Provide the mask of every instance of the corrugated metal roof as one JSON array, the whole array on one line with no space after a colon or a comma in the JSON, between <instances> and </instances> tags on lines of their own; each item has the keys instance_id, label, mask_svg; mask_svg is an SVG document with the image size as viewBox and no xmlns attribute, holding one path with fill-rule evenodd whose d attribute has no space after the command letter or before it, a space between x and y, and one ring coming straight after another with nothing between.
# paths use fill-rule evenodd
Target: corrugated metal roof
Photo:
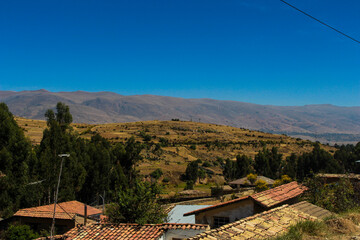
<instances>
[{"instance_id":1,"label":"corrugated metal roof","mask_svg":"<svg viewBox=\"0 0 360 240\"><path fill-rule=\"evenodd\" d=\"M210 206L212 205L177 205L169 212L168 217L168 222L171 223L190 223L195 224L195 215L185 216L183 216L184 213L191 212L200 209L205 208Z\"/></svg>"}]
</instances>

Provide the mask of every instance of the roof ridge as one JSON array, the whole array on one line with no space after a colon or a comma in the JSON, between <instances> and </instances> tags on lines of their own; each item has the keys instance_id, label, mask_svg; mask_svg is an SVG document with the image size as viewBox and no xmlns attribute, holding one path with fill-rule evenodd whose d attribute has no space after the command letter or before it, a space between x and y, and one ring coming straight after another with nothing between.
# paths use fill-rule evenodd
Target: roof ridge
<instances>
[{"instance_id":1,"label":"roof ridge","mask_svg":"<svg viewBox=\"0 0 360 240\"><path fill-rule=\"evenodd\" d=\"M251 196L249 195L241 197L235 199L220 203L216 204L206 207L189 212L183 214L183 216L186 216L194 214L197 212L199 212L209 209L216 208L221 206L225 206L225 205L233 203L247 199Z\"/></svg>"}]
</instances>

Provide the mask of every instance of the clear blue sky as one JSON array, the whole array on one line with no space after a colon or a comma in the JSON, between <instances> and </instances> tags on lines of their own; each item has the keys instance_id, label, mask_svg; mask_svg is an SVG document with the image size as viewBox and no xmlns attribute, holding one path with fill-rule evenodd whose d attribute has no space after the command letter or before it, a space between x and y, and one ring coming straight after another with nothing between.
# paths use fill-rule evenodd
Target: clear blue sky
<instances>
[{"instance_id":1,"label":"clear blue sky","mask_svg":"<svg viewBox=\"0 0 360 240\"><path fill-rule=\"evenodd\" d=\"M96 0L1 0L0 5L0 90L33 90L42 88L52 91L111 91L126 95L141 94L150 94L192 98L210 98L242 101L262 104L289 105L319 104L326 103L344 106L360 106L360 45L305 16L277 0L126 0L120 1ZM287 0L292 4L355 38L360 39L360 0Z\"/></svg>"}]
</instances>

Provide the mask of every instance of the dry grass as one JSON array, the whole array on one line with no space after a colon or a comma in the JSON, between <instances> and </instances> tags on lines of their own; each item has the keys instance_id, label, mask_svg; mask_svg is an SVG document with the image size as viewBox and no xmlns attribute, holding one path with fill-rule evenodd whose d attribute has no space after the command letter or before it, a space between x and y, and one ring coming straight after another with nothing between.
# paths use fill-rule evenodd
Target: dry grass
<instances>
[{"instance_id":1,"label":"dry grass","mask_svg":"<svg viewBox=\"0 0 360 240\"><path fill-rule=\"evenodd\" d=\"M179 121L146 121L142 122L101 124L92 125L90 124L72 124L73 129L82 137L88 139L92 136L97 133L113 142L124 142L132 136L140 142L144 142L144 134L151 137L149 142L154 144L147 150L142 150L143 161L138 167L142 175L147 175L156 169L161 168L165 175L161 179L168 178L172 184L180 184L179 177L185 171L187 163L194 160L199 159L210 162L211 166L207 168L214 172L214 178L210 181L222 183L223 182L221 166L216 166L216 159L221 158L225 159L229 158L234 160L238 154L244 154L253 157L266 145L267 148L277 147L284 157L289 156L292 152L297 154L312 151L312 142L293 138L283 135L278 135L220 125L193 122ZM40 143L43 131L46 127L46 121L25 119L17 117L16 119L19 125L25 130L25 134L30 138L32 143L36 144ZM161 140L167 140L170 144L161 147L161 151L155 151L155 144L160 143ZM336 150L328 146L323 146L324 149L330 152Z\"/></svg>"},{"instance_id":2,"label":"dry grass","mask_svg":"<svg viewBox=\"0 0 360 240\"><path fill-rule=\"evenodd\" d=\"M354 210L339 215L335 215L323 221L306 221L300 222L295 225L290 227L289 231L287 233L272 239L275 240L285 240L289 239L293 240L299 239L297 240L305 239L309 240L322 239L342 240L349 239L360 239L358 238L354 238L355 236L360 237L360 228L359 224L360 216L360 209L354 209Z\"/></svg>"}]
</instances>

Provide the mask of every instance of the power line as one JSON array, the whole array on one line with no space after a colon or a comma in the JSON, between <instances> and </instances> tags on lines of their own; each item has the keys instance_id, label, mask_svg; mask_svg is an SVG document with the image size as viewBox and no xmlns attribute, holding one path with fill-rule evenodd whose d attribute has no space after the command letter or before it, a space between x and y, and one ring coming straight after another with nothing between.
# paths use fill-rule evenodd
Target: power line
<instances>
[{"instance_id":1,"label":"power line","mask_svg":"<svg viewBox=\"0 0 360 240\"><path fill-rule=\"evenodd\" d=\"M62 204L58 204L58 205L70 218L74 218L60 205ZM82 224L80 223L77 221L76 220L76 214L75 212L74 221L78 224Z\"/></svg>"},{"instance_id":2,"label":"power line","mask_svg":"<svg viewBox=\"0 0 360 240\"><path fill-rule=\"evenodd\" d=\"M335 28L318 19L307 13L301 10L287 2L283 0L279 0L282 2L293 8L298 11L309 17L318 22L335 31L352 40L358 43L360 43L360 41L350 36Z\"/></svg>"}]
</instances>

